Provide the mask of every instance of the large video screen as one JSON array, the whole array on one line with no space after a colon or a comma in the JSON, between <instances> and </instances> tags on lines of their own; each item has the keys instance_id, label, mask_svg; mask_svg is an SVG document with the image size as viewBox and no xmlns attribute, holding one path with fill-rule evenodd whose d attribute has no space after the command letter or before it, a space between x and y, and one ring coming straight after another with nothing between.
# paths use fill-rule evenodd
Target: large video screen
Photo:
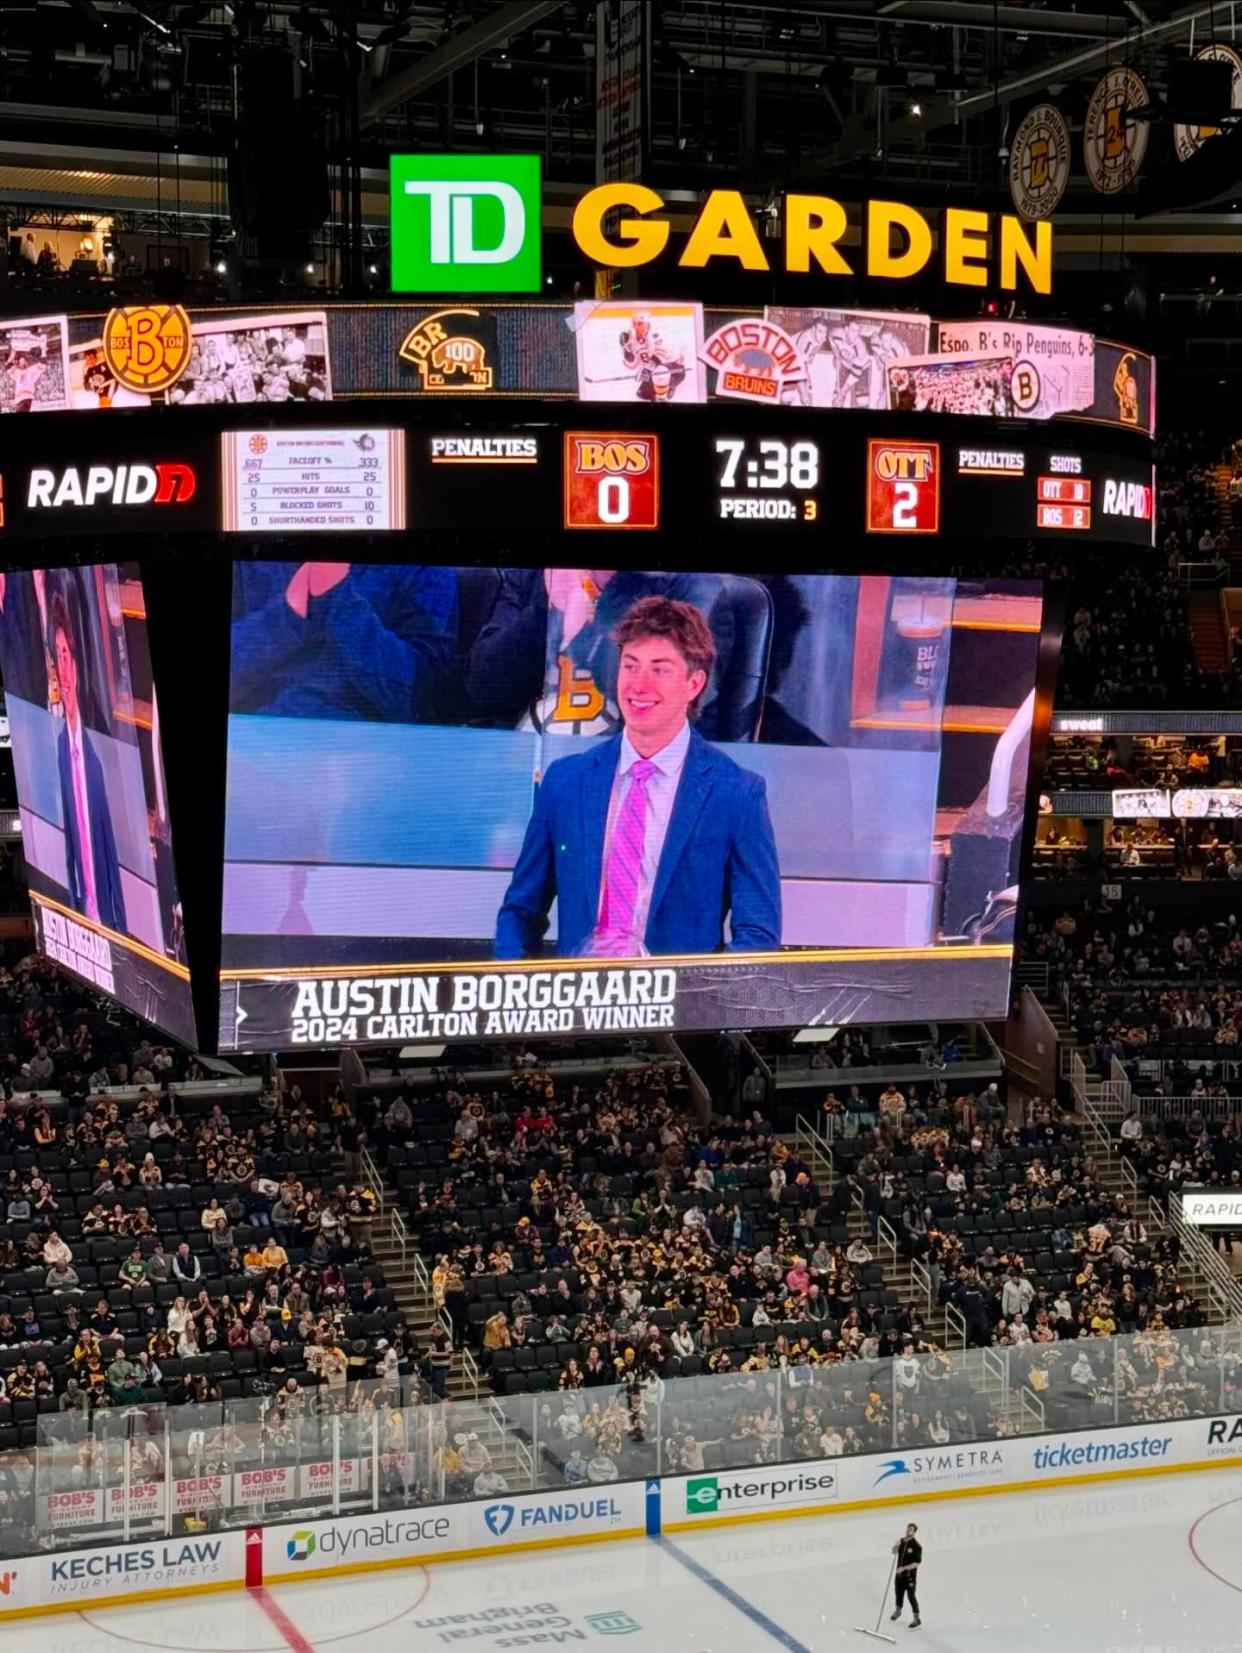
<instances>
[{"instance_id":1,"label":"large video screen","mask_svg":"<svg viewBox=\"0 0 1242 1653\"><path fill-rule=\"evenodd\" d=\"M922 578L238 561L234 574L222 958L221 1048L518 1037L579 1032L793 1025L1003 1015L1006 1010L1043 605L1038 585Z\"/></svg>"},{"instance_id":2,"label":"large video screen","mask_svg":"<svg viewBox=\"0 0 1242 1653\"><path fill-rule=\"evenodd\" d=\"M41 951L176 1038L193 1044L195 1030L141 580L135 566L110 564L0 572L0 652L36 938Z\"/></svg>"}]
</instances>

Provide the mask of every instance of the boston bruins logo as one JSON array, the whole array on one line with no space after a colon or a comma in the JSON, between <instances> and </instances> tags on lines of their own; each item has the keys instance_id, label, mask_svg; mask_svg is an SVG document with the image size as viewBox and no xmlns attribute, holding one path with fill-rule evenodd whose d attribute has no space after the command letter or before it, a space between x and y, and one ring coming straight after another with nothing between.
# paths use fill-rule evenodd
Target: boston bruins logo
<instances>
[{"instance_id":1,"label":"boston bruins logo","mask_svg":"<svg viewBox=\"0 0 1242 1653\"><path fill-rule=\"evenodd\" d=\"M1009 184L1012 202L1019 215L1029 221L1047 218L1055 211L1065 192L1070 174L1070 133L1064 117L1056 106L1044 103L1032 108L1021 121L1010 149Z\"/></svg>"}]
</instances>

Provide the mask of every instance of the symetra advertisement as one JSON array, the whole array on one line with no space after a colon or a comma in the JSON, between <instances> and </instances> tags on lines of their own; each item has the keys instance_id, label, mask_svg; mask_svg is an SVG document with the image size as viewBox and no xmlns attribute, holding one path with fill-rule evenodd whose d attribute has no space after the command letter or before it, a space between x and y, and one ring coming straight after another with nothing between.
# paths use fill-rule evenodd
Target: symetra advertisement
<instances>
[{"instance_id":1,"label":"symetra advertisement","mask_svg":"<svg viewBox=\"0 0 1242 1653\"><path fill-rule=\"evenodd\" d=\"M501 1497L462 1504L399 1510L181 1537L151 1536L138 1543L18 1558L0 1571L0 1621L28 1613L141 1600L160 1595L278 1583L342 1572L463 1557L491 1556L548 1545L603 1541L718 1524L934 1500L990 1490L1020 1490L1175 1470L1242 1465L1242 1415L1237 1414L956 1445L902 1453L853 1456ZM543 1582L532 1563L531 1605L478 1617L481 1624L531 1618L530 1630L552 1631L559 1609L542 1598ZM167 1522L152 1499L145 1518L155 1525ZM600 1634L630 1632L618 1609L615 1630L593 1626ZM177 1482L172 1505L180 1507L187 1487Z\"/></svg>"}]
</instances>

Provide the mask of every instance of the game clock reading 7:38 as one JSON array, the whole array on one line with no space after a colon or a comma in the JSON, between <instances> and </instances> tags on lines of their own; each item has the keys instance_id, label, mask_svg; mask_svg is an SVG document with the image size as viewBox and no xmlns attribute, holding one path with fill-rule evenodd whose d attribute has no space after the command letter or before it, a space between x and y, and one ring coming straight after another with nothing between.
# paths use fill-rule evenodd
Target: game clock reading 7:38
<instances>
[{"instance_id":1,"label":"game clock reading 7:38","mask_svg":"<svg viewBox=\"0 0 1242 1653\"><path fill-rule=\"evenodd\" d=\"M721 437L714 442L718 461L718 514L721 519L777 521L815 521L820 507L817 496L820 478L820 453L815 442Z\"/></svg>"}]
</instances>

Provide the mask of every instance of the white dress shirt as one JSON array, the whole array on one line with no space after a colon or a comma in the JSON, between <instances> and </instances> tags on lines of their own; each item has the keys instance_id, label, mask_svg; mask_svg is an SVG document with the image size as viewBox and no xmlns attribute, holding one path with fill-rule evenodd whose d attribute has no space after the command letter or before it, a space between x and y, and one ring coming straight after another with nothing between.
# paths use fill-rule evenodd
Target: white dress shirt
<instances>
[{"instance_id":1,"label":"white dress shirt","mask_svg":"<svg viewBox=\"0 0 1242 1653\"><path fill-rule=\"evenodd\" d=\"M691 737L691 726L686 722L669 743L648 760L655 765L655 771L646 782L647 804L641 874L636 898L634 932L640 938L645 936L653 891ZM631 784L630 772L633 765L642 759L624 732L608 812L603 851L598 917L602 921L607 875L615 824Z\"/></svg>"}]
</instances>

